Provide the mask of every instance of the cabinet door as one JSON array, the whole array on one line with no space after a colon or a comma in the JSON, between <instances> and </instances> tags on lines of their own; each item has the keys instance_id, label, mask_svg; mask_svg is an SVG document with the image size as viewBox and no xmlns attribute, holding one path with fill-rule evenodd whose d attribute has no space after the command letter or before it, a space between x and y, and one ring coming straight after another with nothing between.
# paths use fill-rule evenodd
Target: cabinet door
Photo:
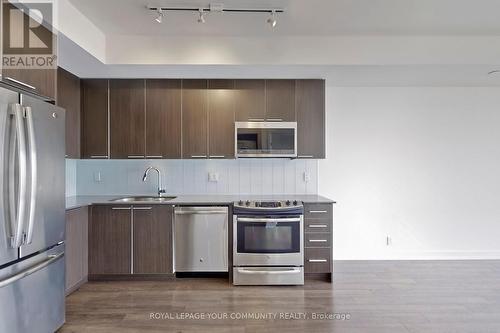
<instances>
[{"instance_id":1,"label":"cabinet door","mask_svg":"<svg viewBox=\"0 0 500 333\"><path fill-rule=\"evenodd\" d=\"M108 145L108 80L102 79L87 79L81 81L82 92L82 134L81 138L82 142L82 158L109 158Z\"/></svg>"},{"instance_id":2,"label":"cabinet door","mask_svg":"<svg viewBox=\"0 0 500 333\"><path fill-rule=\"evenodd\" d=\"M52 99L56 99L56 71L57 37L49 27L53 24L45 20L41 25L28 15L26 10L21 11L13 4L3 1L0 13L2 16L2 21L7 23L2 25L3 47L3 53L2 75L2 79L9 83L35 93ZM10 38L13 40L6 40Z\"/></svg>"},{"instance_id":3,"label":"cabinet door","mask_svg":"<svg viewBox=\"0 0 500 333\"><path fill-rule=\"evenodd\" d=\"M83 207L81 208L73 209L66 212L66 235L65 246L66 268L66 293L72 292L87 280L88 268L88 207Z\"/></svg>"},{"instance_id":4,"label":"cabinet door","mask_svg":"<svg viewBox=\"0 0 500 333\"><path fill-rule=\"evenodd\" d=\"M208 137L207 86L207 80L183 80L182 101L182 126L183 158L206 158L208 155L208 146L207 141Z\"/></svg>"},{"instance_id":5,"label":"cabinet door","mask_svg":"<svg viewBox=\"0 0 500 333\"><path fill-rule=\"evenodd\" d=\"M164 205L154 205L152 206L134 206L133 211L133 274L173 274L172 251L172 206Z\"/></svg>"},{"instance_id":6,"label":"cabinet door","mask_svg":"<svg viewBox=\"0 0 500 333\"><path fill-rule=\"evenodd\" d=\"M66 158L80 158L80 115L81 111L80 94L80 79L62 68L58 68L57 85L57 96L56 100L58 106L63 107L66 111Z\"/></svg>"},{"instance_id":7,"label":"cabinet door","mask_svg":"<svg viewBox=\"0 0 500 333\"><path fill-rule=\"evenodd\" d=\"M255 80L235 80L236 102L236 121L264 121L266 117L265 81L266 80Z\"/></svg>"},{"instance_id":8,"label":"cabinet door","mask_svg":"<svg viewBox=\"0 0 500 333\"><path fill-rule=\"evenodd\" d=\"M89 275L116 274L131 274L131 208L126 206L92 206L91 220L89 222Z\"/></svg>"},{"instance_id":9,"label":"cabinet door","mask_svg":"<svg viewBox=\"0 0 500 333\"><path fill-rule=\"evenodd\" d=\"M110 80L110 104L110 148L111 158L117 159L132 158L145 158L145 80L130 80L120 79L118 80Z\"/></svg>"},{"instance_id":10,"label":"cabinet door","mask_svg":"<svg viewBox=\"0 0 500 333\"><path fill-rule=\"evenodd\" d=\"M296 85L296 100L297 122L297 146L299 158L325 158L325 80L297 80Z\"/></svg>"},{"instance_id":11,"label":"cabinet door","mask_svg":"<svg viewBox=\"0 0 500 333\"><path fill-rule=\"evenodd\" d=\"M296 120L295 107L295 80L266 80L266 121L287 121L292 122Z\"/></svg>"},{"instance_id":12,"label":"cabinet door","mask_svg":"<svg viewBox=\"0 0 500 333\"><path fill-rule=\"evenodd\" d=\"M210 80L208 84L209 136L209 158L233 158L235 150L234 144L235 100L234 80Z\"/></svg>"},{"instance_id":13,"label":"cabinet door","mask_svg":"<svg viewBox=\"0 0 500 333\"><path fill-rule=\"evenodd\" d=\"M156 80L146 80L146 158L159 158L176 159L181 158L181 80L158 79Z\"/></svg>"}]
</instances>

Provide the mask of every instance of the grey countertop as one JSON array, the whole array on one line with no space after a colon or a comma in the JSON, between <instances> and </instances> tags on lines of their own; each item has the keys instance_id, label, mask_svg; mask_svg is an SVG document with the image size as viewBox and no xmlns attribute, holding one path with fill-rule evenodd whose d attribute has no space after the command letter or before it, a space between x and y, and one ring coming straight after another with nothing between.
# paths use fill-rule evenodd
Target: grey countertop
<instances>
[{"instance_id":1,"label":"grey countertop","mask_svg":"<svg viewBox=\"0 0 500 333\"><path fill-rule=\"evenodd\" d=\"M306 203L335 203L335 201L319 195L274 195L266 196L244 195L178 195L176 198L168 201L154 204L187 205L229 205L235 201L244 200L297 200ZM129 196L130 195L108 195L98 196L76 196L66 197L66 210L97 204L126 204L130 205L132 203L116 202L112 202L112 200ZM144 202L141 204L152 204L149 202Z\"/></svg>"}]
</instances>

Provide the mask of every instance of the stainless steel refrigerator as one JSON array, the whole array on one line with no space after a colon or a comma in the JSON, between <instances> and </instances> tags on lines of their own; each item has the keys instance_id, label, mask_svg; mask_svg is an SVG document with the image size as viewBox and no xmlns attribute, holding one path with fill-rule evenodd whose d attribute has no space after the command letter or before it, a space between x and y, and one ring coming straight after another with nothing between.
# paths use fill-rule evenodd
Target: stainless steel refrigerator
<instances>
[{"instance_id":1,"label":"stainless steel refrigerator","mask_svg":"<svg viewBox=\"0 0 500 333\"><path fill-rule=\"evenodd\" d=\"M34 96L0 86L0 332L19 333L38 333L53 332L63 325L65 317L65 266L64 255L65 219L65 111Z\"/></svg>"}]
</instances>

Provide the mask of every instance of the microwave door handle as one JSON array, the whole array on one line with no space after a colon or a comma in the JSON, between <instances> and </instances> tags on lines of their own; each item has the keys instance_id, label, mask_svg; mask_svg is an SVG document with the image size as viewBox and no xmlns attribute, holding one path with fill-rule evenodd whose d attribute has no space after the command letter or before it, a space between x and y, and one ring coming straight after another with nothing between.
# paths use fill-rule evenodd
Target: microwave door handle
<instances>
[{"instance_id":1,"label":"microwave door handle","mask_svg":"<svg viewBox=\"0 0 500 333\"><path fill-rule=\"evenodd\" d=\"M34 129L34 124L32 111L32 107L26 107L27 133L29 150L30 170L30 197L29 206L28 221L27 240L27 244L31 244L33 236L33 232L35 219L35 214L37 199L37 176L38 172L37 163L37 154L36 139Z\"/></svg>"},{"instance_id":2,"label":"microwave door handle","mask_svg":"<svg viewBox=\"0 0 500 333\"><path fill-rule=\"evenodd\" d=\"M11 247L16 248L22 246L23 236L23 223L25 218L27 170L27 159L25 135L23 109L20 104L13 104L11 112L15 123L15 131L11 132L9 148L9 188L8 192L9 202L9 217L13 234L11 241ZM18 161L18 189L16 198L16 183L15 178L16 156L16 145L18 153L17 155Z\"/></svg>"}]
</instances>

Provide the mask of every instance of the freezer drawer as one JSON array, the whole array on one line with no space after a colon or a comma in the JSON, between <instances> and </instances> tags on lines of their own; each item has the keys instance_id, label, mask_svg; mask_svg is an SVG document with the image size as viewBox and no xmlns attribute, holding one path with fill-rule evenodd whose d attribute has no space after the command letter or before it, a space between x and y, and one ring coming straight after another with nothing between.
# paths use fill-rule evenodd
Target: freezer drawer
<instances>
[{"instance_id":1,"label":"freezer drawer","mask_svg":"<svg viewBox=\"0 0 500 333\"><path fill-rule=\"evenodd\" d=\"M174 265L176 272L228 272L228 207L176 207L174 211L175 220L174 225L174 256L175 260Z\"/></svg>"},{"instance_id":2,"label":"freezer drawer","mask_svg":"<svg viewBox=\"0 0 500 333\"><path fill-rule=\"evenodd\" d=\"M60 245L45 252L16 264L0 270L0 332L19 333L35 332L40 333L50 333L54 332L63 325L65 318L65 292L64 245Z\"/></svg>"}]
</instances>

